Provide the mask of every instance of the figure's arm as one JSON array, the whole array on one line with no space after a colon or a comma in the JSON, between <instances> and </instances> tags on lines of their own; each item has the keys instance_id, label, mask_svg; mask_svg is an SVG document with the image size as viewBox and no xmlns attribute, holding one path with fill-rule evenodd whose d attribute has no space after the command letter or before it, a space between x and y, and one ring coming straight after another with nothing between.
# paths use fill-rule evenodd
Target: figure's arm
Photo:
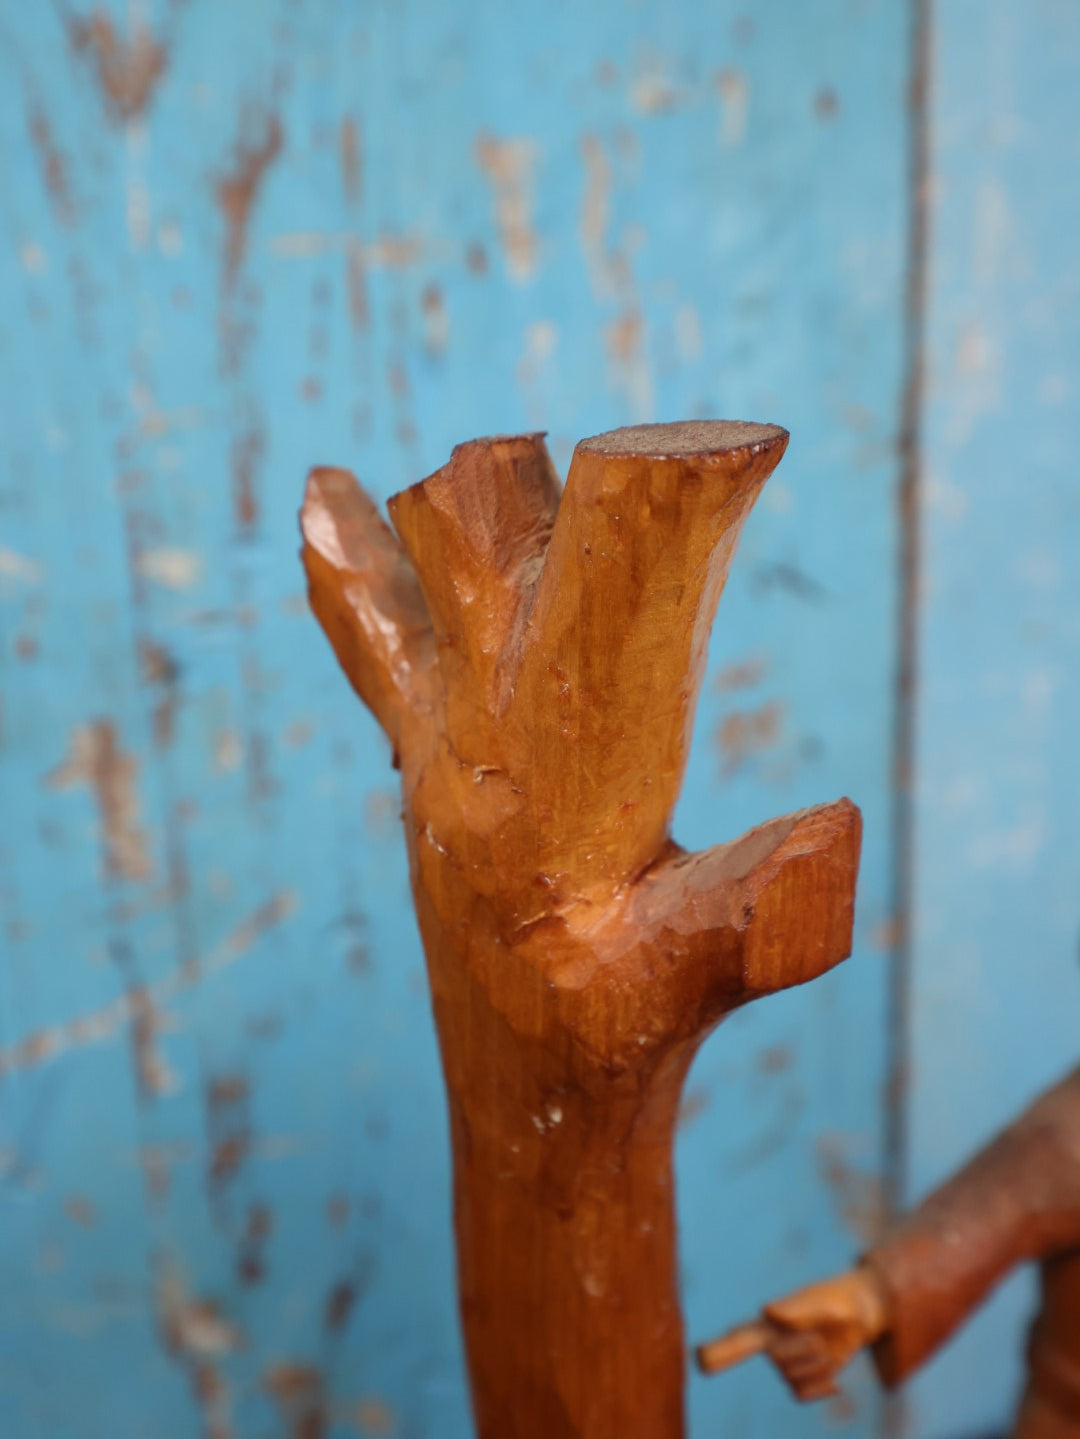
<instances>
[{"instance_id":1,"label":"figure's arm","mask_svg":"<svg viewBox=\"0 0 1080 1439\"><path fill-rule=\"evenodd\" d=\"M866 1257L888 1295L889 1326L874 1355L884 1382L895 1385L923 1363L1016 1265L1069 1250L1080 1243L1080 1070L1075 1071L1041 1098L958 1173L934 1192Z\"/></svg>"},{"instance_id":2,"label":"figure's arm","mask_svg":"<svg viewBox=\"0 0 1080 1439\"><path fill-rule=\"evenodd\" d=\"M768 1353L800 1399L814 1399L834 1392L836 1375L860 1348L870 1345L883 1382L895 1386L926 1360L1016 1265L1080 1247L1080 1073L1079 1069L1045 1094L1022 1116L908 1216L854 1269L767 1305L759 1318L698 1349L698 1362L706 1373L718 1372L758 1352Z\"/></svg>"}]
</instances>

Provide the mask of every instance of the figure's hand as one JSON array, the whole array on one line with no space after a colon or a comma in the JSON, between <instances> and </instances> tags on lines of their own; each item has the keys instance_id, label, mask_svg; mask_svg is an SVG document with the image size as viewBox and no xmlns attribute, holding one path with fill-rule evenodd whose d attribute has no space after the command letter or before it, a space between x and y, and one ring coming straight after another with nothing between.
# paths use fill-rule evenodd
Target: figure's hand
<instances>
[{"instance_id":1,"label":"figure's hand","mask_svg":"<svg viewBox=\"0 0 1080 1439\"><path fill-rule=\"evenodd\" d=\"M886 1299L880 1283L870 1268L863 1266L798 1291L766 1306L760 1319L739 1326L697 1350L697 1362L704 1373L712 1374L742 1362L755 1353L766 1352L800 1401L825 1398L837 1392L836 1375L860 1349L880 1338L888 1326Z\"/></svg>"}]
</instances>

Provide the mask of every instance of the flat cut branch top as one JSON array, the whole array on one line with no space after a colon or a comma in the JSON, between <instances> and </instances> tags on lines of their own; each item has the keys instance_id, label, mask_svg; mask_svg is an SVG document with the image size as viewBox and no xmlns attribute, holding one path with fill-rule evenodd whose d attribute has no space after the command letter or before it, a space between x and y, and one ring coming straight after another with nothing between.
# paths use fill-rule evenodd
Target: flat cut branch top
<instances>
[{"instance_id":1,"label":"flat cut branch top","mask_svg":"<svg viewBox=\"0 0 1080 1439\"><path fill-rule=\"evenodd\" d=\"M580 440L577 447L580 451L611 456L632 456L642 459L675 459L695 457L700 461L714 455L719 459L739 449L759 453L777 445L786 445L789 433L777 425L735 421L702 421L634 425Z\"/></svg>"}]
</instances>

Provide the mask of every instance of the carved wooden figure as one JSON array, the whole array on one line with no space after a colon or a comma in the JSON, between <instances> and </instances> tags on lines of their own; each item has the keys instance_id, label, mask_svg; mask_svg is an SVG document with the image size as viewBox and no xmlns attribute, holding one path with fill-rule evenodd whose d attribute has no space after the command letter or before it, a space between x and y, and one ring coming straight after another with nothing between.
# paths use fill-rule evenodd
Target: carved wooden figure
<instances>
[{"instance_id":1,"label":"carved wooden figure","mask_svg":"<svg viewBox=\"0 0 1080 1439\"><path fill-rule=\"evenodd\" d=\"M460 445L444 468L389 500L395 537L349 473L325 467L311 472L301 518L311 604L353 685L388 733L401 774L413 893L427 961L449 1099L460 1299L480 1439L679 1439L683 1432L684 1343L677 1290L671 1147L681 1084L701 1039L724 1014L753 998L818 976L849 953L861 820L848 800L778 819L709 852L687 854L669 837L712 620L743 522L788 441L777 426L718 422L635 427L580 442L563 494L540 435L487 438Z\"/></svg>"},{"instance_id":2,"label":"carved wooden figure","mask_svg":"<svg viewBox=\"0 0 1080 1439\"><path fill-rule=\"evenodd\" d=\"M837 1373L860 1348L870 1344L880 1377L891 1386L900 1383L938 1348L1018 1263L1041 1262L1042 1303L1028 1346L1028 1380L1014 1430L1015 1439L1080 1439L1080 1073L1078 1069L1050 1091L905 1219L853 1269L768 1305L760 1318L698 1348L699 1365L708 1373L719 1372L759 1352L768 1353L800 1399L816 1399L835 1392Z\"/></svg>"}]
</instances>

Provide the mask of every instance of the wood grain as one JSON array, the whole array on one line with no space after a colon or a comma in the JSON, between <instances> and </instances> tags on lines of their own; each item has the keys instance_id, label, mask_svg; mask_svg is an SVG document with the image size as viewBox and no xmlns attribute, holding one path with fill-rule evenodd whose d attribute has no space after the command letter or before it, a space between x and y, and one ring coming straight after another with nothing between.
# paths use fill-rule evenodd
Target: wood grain
<instances>
[{"instance_id":1,"label":"wood grain","mask_svg":"<svg viewBox=\"0 0 1080 1439\"><path fill-rule=\"evenodd\" d=\"M778 426L696 422L619 430L578 444L562 498L541 435L497 437L459 446L445 467L389 501L400 549L361 488L342 471L313 471L300 517L311 602L355 688L386 728L401 768L413 894L427 961L450 1106L460 1297L480 1439L674 1439L683 1432L684 1349L676 1269L671 1145L681 1084L699 1043L721 1017L744 1002L822 974L849 953L861 819L849 800L785 816L704 853L686 854L669 836L711 625L744 520L788 442Z\"/></svg>"}]
</instances>

